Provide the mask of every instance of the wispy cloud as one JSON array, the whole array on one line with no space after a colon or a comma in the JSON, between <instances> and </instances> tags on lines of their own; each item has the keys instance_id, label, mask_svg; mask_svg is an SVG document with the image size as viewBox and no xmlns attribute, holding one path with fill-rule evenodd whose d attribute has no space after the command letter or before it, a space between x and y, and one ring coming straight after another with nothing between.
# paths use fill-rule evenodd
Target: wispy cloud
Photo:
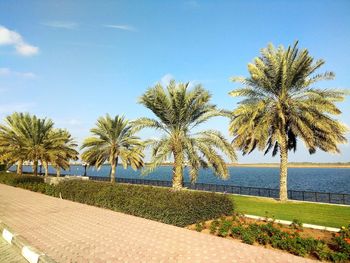
<instances>
[{"instance_id":1,"label":"wispy cloud","mask_svg":"<svg viewBox=\"0 0 350 263\"><path fill-rule=\"evenodd\" d=\"M187 8L196 9L198 9L200 6L199 2L195 0L188 0L190 1L185 1L185 3L184 3Z\"/></svg>"},{"instance_id":2,"label":"wispy cloud","mask_svg":"<svg viewBox=\"0 0 350 263\"><path fill-rule=\"evenodd\" d=\"M174 76L172 74L168 73L166 74L160 79L159 83L164 87L167 87L165 86L169 85L170 81L174 79Z\"/></svg>"},{"instance_id":3,"label":"wispy cloud","mask_svg":"<svg viewBox=\"0 0 350 263\"><path fill-rule=\"evenodd\" d=\"M115 45L105 44L100 44L84 42L64 42L61 44L68 45L76 46L87 47L91 47L108 48L113 48L117 47Z\"/></svg>"},{"instance_id":4,"label":"wispy cloud","mask_svg":"<svg viewBox=\"0 0 350 263\"><path fill-rule=\"evenodd\" d=\"M33 79L37 77L34 73L30 72L22 72L14 71L8 68L0 68L0 76L15 76L20 77Z\"/></svg>"},{"instance_id":5,"label":"wispy cloud","mask_svg":"<svg viewBox=\"0 0 350 263\"><path fill-rule=\"evenodd\" d=\"M130 25L122 24L123 25L117 24L118 25L114 24L109 24L107 25L103 25L104 27L116 29L127 31L131 31L136 32L137 30L136 28Z\"/></svg>"},{"instance_id":6,"label":"wispy cloud","mask_svg":"<svg viewBox=\"0 0 350 263\"><path fill-rule=\"evenodd\" d=\"M12 103L8 104L1 104L0 107L0 114L8 114L16 111L19 112L25 112L30 110L36 106L36 104L34 103Z\"/></svg>"},{"instance_id":7,"label":"wispy cloud","mask_svg":"<svg viewBox=\"0 0 350 263\"><path fill-rule=\"evenodd\" d=\"M78 29L79 25L78 23L70 21L50 21L42 23L43 25L54 28L61 29L73 30Z\"/></svg>"},{"instance_id":8,"label":"wispy cloud","mask_svg":"<svg viewBox=\"0 0 350 263\"><path fill-rule=\"evenodd\" d=\"M30 56L38 54L39 50L39 48L35 46L29 44L25 42L23 38L20 34L5 27L1 25L0 26L0 46L3 45L10 45L15 47L17 53L23 56Z\"/></svg>"}]
</instances>

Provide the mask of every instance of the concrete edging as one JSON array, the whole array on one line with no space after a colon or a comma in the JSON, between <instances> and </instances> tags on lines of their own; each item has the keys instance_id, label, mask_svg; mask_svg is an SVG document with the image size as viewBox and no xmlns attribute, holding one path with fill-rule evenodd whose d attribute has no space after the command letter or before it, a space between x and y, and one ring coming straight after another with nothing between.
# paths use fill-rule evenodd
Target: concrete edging
<instances>
[{"instance_id":1,"label":"concrete edging","mask_svg":"<svg viewBox=\"0 0 350 263\"><path fill-rule=\"evenodd\" d=\"M245 217L258 220L262 220L272 222L272 221L285 225L289 225L293 222L292 221L282 220L269 218L252 215L246 214L244 214L244 218ZM322 226L316 225L303 223L303 227L308 228L320 230L324 230L332 232L339 232L340 230L341 229L337 228Z\"/></svg>"},{"instance_id":2,"label":"concrete edging","mask_svg":"<svg viewBox=\"0 0 350 263\"><path fill-rule=\"evenodd\" d=\"M21 236L12 231L7 225L0 221L0 229L1 237L8 243L15 247L28 262L33 263L56 263L56 261L55 261L37 249L33 247Z\"/></svg>"}]
</instances>

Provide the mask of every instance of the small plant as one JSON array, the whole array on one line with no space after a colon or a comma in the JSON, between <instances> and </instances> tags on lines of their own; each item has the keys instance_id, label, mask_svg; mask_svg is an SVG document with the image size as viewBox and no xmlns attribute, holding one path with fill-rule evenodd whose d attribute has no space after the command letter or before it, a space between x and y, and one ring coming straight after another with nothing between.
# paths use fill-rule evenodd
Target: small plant
<instances>
[{"instance_id":1,"label":"small plant","mask_svg":"<svg viewBox=\"0 0 350 263\"><path fill-rule=\"evenodd\" d=\"M240 238L243 232L244 232L244 228L240 225L236 226L233 226L231 229L231 235L236 238Z\"/></svg>"},{"instance_id":2,"label":"small plant","mask_svg":"<svg viewBox=\"0 0 350 263\"><path fill-rule=\"evenodd\" d=\"M195 229L197 232L201 232L204 228L205 230L205 223L204 223L198 222L200 223L196 223L195 225Z\"/></svg>"},{"instance_id":3,"label":"small plant","mask_svg":"<svg viewBox=\"0 0 350 263\"><path fill-rule=\"evenodd\" d=\"M292 223L290 225L291 228L297 230L303 230L303 225L301 221L297 219L293 219Z\"/></svg>"},{"instance_id":4,"label":"small plant","mask_svg":"<svg viewBox=\"0 0 350 263\"><path fill-rule=\"evenodd\" d=\"M241 237L243 242L244 243L252 245L255 241L255 237L253 233L249 230L247 230L243 232Z\"/></svg>"},{"instance_id":5,"label":"small plant","mask_svg":"<svg viewBox=\"0 0 350 263\"><path fill-rule=\"evenodd\" d=\"M229 220L221 220L218 231L218 235L224 237L228 236L230 232L231 228L233 224L233 221Z\"/></svg>"},{"instance_id":6,"label":"small plant","mask_svg":"<svg viewBox=\"0 0 350 263\"><path fill-rule=\"evenodd\" d=\"M211 222L210 227L209 229L211 234L216 234L217 230L217 229L220 224L218 220L215 220Z\"/></svg>"}]
</instances>

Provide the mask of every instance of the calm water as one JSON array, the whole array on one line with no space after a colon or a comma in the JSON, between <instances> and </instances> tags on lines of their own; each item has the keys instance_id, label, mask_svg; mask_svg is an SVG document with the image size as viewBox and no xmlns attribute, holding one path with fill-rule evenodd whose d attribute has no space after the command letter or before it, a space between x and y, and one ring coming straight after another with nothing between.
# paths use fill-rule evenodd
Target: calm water
<instances>
[{"instance_id":1,"label":"calm water","mask_svg":"<svg viewBox=\"0 0 350 263\"><path fill-rule=\"evenodd\" d=\"M288 188L292 190L299 190L325 192L342 193L346 193L350 194L350 169L340 168L288 168ZM201 170L197 182L215 184L225 184L239 186L274 188L279 188L279 168L245 167L229 167L230 179L224 180L215 177L211 170ZM140 178L154 180L171 180L172 171L172 167L168 166L164 166L160 167L150 174L145 176L141 175L141 171L134 171L130 168L124 170L120 165L117 170L117 177L130 178ZM87 175L94 176L109 176L110 166L104 166L99 170L92 168L87 168ZM83 175L84 169L82 166L72 165L70 171L62 171L62 174L79 175ZM185 169L185 181L189 181L188 171ZM31 171L31 167L25 166L23 171ZM55 173L55 169L49 168L50 173Z\"/></svg>"}]
</instances>

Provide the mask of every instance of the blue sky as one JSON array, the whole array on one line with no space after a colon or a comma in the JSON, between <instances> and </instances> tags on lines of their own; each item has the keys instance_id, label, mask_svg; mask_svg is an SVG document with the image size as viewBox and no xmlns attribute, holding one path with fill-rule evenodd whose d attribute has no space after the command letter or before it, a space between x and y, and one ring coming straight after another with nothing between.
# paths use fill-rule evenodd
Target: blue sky
<instances>
[{"instance_id":1,"label":"blue sky","mask_svg":"<svg viewBox=\"0 0 350 263\"><path fill-rule=\"evenodd\" d=\"M288 45L299 39L301 47L306 47L315 58L323 58L327 62L323 69L336 72L336 80L319 84L323 87L350 88L350 1L279 1L275 0L265 1L93 1L84 0L80 1L34 1L0 1L0 119L14 111L25 111L52 118L58 126L68 128L79 142L86 136L98 117L105 114L124 114L130 119L152 115L148 110L137 104L137 98L149 87L160 81L166 83L169 78L201 84L213 94L213 102L223 109L234 109L238 100L228 96L228 92L238 85L229 82L230 76L247 75L247 64L259 55L259 50L269 43ZM350 161L350 144L341 146L342 155L335 155L319 152L310 156L300 141L298 151L290 154L290 161L304 161L325 162ZM239 162L277 162L278 159L255 152L247 156L239 156ZM202 126L203 129L215 127L227 135L228 120L218 118ZM339 105L344 114L339 118L350 126L350 97ZM139 134L144 138L158 136L154 131L144 131Z\"/></svg>"}]
</instances>

